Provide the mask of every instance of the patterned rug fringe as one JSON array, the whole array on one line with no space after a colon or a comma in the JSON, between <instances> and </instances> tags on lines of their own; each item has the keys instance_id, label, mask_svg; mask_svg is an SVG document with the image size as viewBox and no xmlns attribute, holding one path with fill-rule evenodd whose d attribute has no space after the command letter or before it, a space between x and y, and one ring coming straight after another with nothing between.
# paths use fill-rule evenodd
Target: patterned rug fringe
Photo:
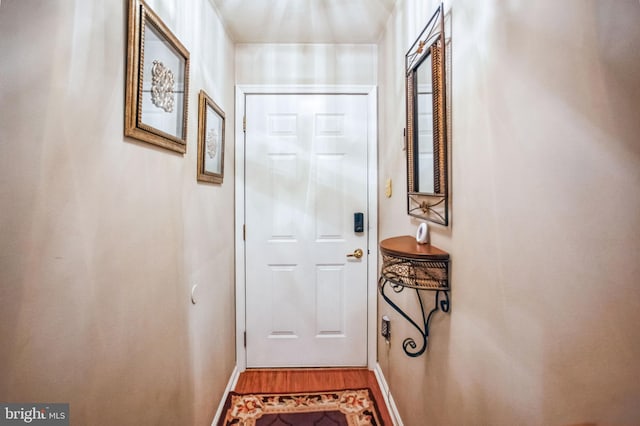
<instances>
[{"instance_id":1,"label":"patterned rug fringe","mask_svg":"<svg viewBox=\"0 0 640 426\"><path fill-rule=\"evenodd\" d=\"M271 393L267 394L240 394L232 392L228 395L223 412L218 426L302 425L327 424L336 424L348 426L379 426L384 424L380 421L381 417L370 390L366 389L360 389L284 394Z\"/></svg>"}]
</instances>

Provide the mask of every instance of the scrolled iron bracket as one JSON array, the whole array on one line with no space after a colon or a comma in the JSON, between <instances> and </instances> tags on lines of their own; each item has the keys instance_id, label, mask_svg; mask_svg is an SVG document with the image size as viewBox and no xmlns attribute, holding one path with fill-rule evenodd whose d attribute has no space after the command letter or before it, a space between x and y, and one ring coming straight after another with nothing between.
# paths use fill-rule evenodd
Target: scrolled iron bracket
<instances>
[{"instance_id":1,"label":"scrolled iron bracket","mask_svg":"<svg viewBox=\"0 0 640 426\"><path fill-rule=\"evenodd\" d=\"M402 344L405 354L411 357L417 357L423 354L426 350L429 338L429 327L431 319L434 313L439 310L443 312L448 313L450 309L450 303L448 290L436 290L434 308L430 310L428 314L426 314L423 301L418 288L414 288L420 307L422 317L420 324L415 321L401 308L390 299L385 293L386 285L390 284L394 293L401 293L405 288L405 286L389 280L382 275L378 282L379 291L384 300L416 329L422 338L422 341L419 346L414 338L410 337L405 338ZM441 294L443 295L442 301Z\"/></svg>"}]
</instances>

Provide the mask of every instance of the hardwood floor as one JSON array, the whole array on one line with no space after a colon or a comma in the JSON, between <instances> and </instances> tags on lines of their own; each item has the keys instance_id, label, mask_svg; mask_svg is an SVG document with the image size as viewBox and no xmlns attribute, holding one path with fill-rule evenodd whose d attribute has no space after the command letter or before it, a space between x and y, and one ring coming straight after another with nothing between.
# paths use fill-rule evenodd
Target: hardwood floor
<instances>
[{"instance_id":1,"label":"hardwood floor","mask_svg":"<svg viewBox=\"0 0 640 426\"><path fill-rule=\"evenodd\" d=\"M234 390L239 393L262 393L307 392L361 388L369 388L372 392L381 415L383 424L387 426L393 425L375 376L373 372L363 368L351 368L347 369L337 368L311 368L307 369L261 369L247 370L239 375L238 381Z\"/></svg>"}]
</instances>

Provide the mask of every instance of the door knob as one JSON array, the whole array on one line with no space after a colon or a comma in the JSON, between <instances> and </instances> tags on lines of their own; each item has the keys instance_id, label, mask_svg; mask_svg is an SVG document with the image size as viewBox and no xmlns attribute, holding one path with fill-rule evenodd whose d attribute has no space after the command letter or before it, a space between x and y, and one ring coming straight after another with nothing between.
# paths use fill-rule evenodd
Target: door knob
<instances>
[{"instance_id":1,"label":"door knob","mask_svg":"<svg viewBox=\"0 0 640 426\"><path fill-rule=\"evenodd\" d=\"M358 259L362 258L363 254L363 250L359 248L357 250L356 248L352 254L348 254L345 256L350 257L354 257L357 259Z\"/></svg>"}]
</instances>

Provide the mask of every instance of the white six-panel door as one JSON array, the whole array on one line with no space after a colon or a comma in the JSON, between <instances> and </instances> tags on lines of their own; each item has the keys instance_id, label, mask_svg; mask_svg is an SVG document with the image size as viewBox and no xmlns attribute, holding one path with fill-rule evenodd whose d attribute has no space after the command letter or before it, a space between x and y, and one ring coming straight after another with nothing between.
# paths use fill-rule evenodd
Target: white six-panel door
<instances>
[{"instance_id":1,"label":"white six-panel door","mask_svg":"<svg viewBox=\"0 0 640 426\"><path fill-rule=\"evenodd\" d=\"M248 94L246 98L245 169L245 219L246 229L245 254L247 367L310 366L363 366L367 365L367 152L367 97L363 95L287 94ZM354 215L361 211L365 218L364 232L354 232ZM363 258L346 257L357 249L363 249Z\"/></svg>"}]
</instances>

